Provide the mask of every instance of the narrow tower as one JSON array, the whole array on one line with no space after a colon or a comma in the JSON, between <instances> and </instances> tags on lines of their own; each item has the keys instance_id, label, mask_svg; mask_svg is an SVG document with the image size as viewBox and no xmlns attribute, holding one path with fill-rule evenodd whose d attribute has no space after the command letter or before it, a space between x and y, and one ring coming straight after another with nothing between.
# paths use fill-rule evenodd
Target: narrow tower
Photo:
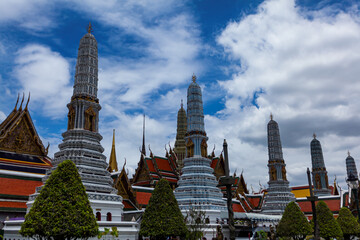
<instances>
[{"instance_id":1,"label":"narrow tower","mask_svg":"<svg viewBox=\"0 0 360 240\"><path fill-rule=\"evenodd\" d=\"M192 78L193 81L188 88L187 101L187 130L185 135L186 153L186 157L183 161L184 165L180 179L178 182L178 186L175 190L175 196L182 211L192 208L199 209L206 212L206 214L210 217L210 221L215 221L219 216L221 210L226 210L225 202L222 198L222 194L220 190L217 186L218 183L211 167L210 166L211 160L205 156L207 156L207 138L204 126L204 119L202 97L200 86L196 82L196 78L194 74Z\"/></svg>"},{"instance_id":2,"label":"narrow tower","mask_svg":"<svg viewBox=\"0 0 360 240\"><path fill-rule=\"evenodd\" d=\"M143 116L143 135L142 144L141 155L142 153L145 157L146 155L145 140L145 113Z\"/></svg>"},{"instance_id":3,"label":"narrow tower","mask_svg":"<svg viewBox=\"0 0 360 240\"><path fill-rule=\"evenodd\" d=\"M265 196L262 211L265 214L270 214L275 215L283 213L288 203L295 200L295 198L291 191L289 187L289 183L286 176L286 165L283 158L282 148L279 129L277 122L273 120L272 113L270 116L270 120L267 126L268 144L268 155L269 159L268 163L269 173L269 185L268 192Z\"/></svg>"},{"instance_id":4,"label":"narrow tower","mask_svg":"<svg viewBox=\"0 0 360 240\"><path fill-rule=\"evenodd\" d=\"M102 154L104 150L100 143L102 137L98 131L99 113L101 107L97 98L98 80L98 55L97 42L92 32L91 26L89 23L88 33L85 34L80 41L76 66L73 95L70 102L67 106L69 110L68 117L68 130L62 134L63 138L63 142L59 144L60 151L56 152L52 163L55 169L62 161L69 159L75 163L87 192L89 200L98 221L109 219L113 221L121 221L121 217L123 210L122 197L116 194L116 189L112 187L113 182L111 175L107 170L108 165L106 161L106 157ZM36 197L36 194L30 197L30 201ZM48 178L48 174L44 179L44 181Z\"/></svg>"},{"instance_id":5,"label":"narrow tower","mask_svg":"<svg viewBox=\"0 0 360 240\"><path fill-rule=\"evenodd\" d=\"M112 147L110 156L109 165L107 169L110 173L114 171L116 172L118 171L118 167L116 158L115 143L115 129L113 129L113 136Z\"/></svg>"},{"instance_id":6,"label":"narrow tower","mask_svg":"<svg viewBox=\"0 0 360 240\"><path fill-rule=\"evenodd\" d=\"M187 128L187 122L185 109L183 107L183 103L181 100L181 107L178 112L177 119L177 132L176 137L175 146L174 150L177 156L177 162L179 170L181 170L183 166L183 159L185 158L186 150L185 138L184 140Z\"/></svg>"},{"instance_id":7,"label":"narrow tower","mask_svg":"<svg viewBox=\"0 0 360 240\"><path fill-rule=\"evenodd\" d=\"M312 167L312 175L313 179L314 191L315 195L330 195L331 191L329 188L328 179L327 173L324 161L322 149L320 142L316 139L316 133L312 136L314 137L310 145L311 149Z\"/></svg>"},{"instance_id":8,"label":"narrow tower","mask_svg":"<svg viewBox=\"0 0 360 240\"><path fill-rule=\"evenodd\" d=\"M348 152L348 157L346 158L346 162L347 178L351 177L350 176L351 173L352 175L357 177L358 175L358 174L354 158L350 155L350 152Z\"/></svg>"}]
</instances>

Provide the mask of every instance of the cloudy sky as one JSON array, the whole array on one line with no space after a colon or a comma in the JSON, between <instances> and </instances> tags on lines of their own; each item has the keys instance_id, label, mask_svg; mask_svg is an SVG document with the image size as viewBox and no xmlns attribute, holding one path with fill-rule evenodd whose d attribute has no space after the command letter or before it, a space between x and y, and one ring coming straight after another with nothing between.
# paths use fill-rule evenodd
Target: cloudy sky
<instances>
[{"instance_id":1,"label":"cloudy sky","mask_svg":"<svg viewBox=\"0 0 360 240\"><path fill-rule=\"evenodd\" d=\"M100 132L104 138L102 142L107 157L111 152L112 129L116 129L116 148L119 167L123 165L125 157L130 174L134 173L140 156L139 149L142 139L142 114L146 113L146 144L150 146L154 154L164 156L166 144L174 145L177 113L182 98L186 104L186 90L191 81L192 73L196 74L203 91L205 126L209 139L209 152L216 145L215 154L220 154L224 137L228 140L231 171L243 172L249 188L259 189L259 184L268 185L266 127L271 112L279 124L284 156L291 185L306 184L306 168L311 167L310 144L314 131L322 145L330 184L336 175L341 186L345 187L345 161L348 149L359 165L360 153L360 107L359 103L360 81L360 4L354 0L335 1L289 0L197 0L189 1L167 0L146 1L116 0L99 1L93 0L77 1L73 0L55 1L1 0L0 8L0 120L4 119L14 107L18 93L31 92L30 110L35 126L45 145L50 142L50 158L57 151L67 124L67 105L71 96L79 41L86 32L88 22L92 23L99 50L99 97L102 108L100 115Z\"/></svg>"}]
</instances>

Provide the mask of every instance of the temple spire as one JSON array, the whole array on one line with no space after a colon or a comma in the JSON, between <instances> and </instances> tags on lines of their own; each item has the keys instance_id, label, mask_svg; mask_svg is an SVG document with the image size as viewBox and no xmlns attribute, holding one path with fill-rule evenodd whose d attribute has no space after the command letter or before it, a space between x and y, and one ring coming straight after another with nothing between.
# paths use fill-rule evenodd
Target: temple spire
<instances>
[{"instance_id":1,"label":"temple spire","mask_svg":"<svg viewBox=\"0 0 360 240\"><path fill-rule=\"evenodd\" d=\"M118 167L116 158L115 145L115 129L113 129L113 136L112 147L110 156L109 165L107 170L110 172L113 172L115 170L116 173L118 171Z\"/></svg>"},{"instance_id":2,"label":"temple spire","mask_svg":"<svg viewBox=\"0 0 360 240\"><path fill-rule=\"evenodd\" d=\"M88 30L88 33L92 33L93 32L93 28L92 27L91 22L89 22L88 28L87 32Z\"/></svg>"},{"instance_id":3,"label":"temple spire","mask_svg":"<svg viewBox=\"0 0 360 240\"><path fill-rule=\"evenodd\" d=\"M186 152L186 148L185 139L184 139L187 129L187 118L185 109L183 107L183 100L181 100L181 107L178 112L177 117L177 130L176 137L175 146L174 150L177 156L177 162L179 170L181 170L183 166L183 160L185 157Z\"/></svg>"},{"instance_id":4,"label":"temple spire","mask_svg":"<svg viewBox=\"0 0 360 240\"><path fill-rule=\"evenodd\" d=\"M141 152L145 157L146 155L145 140L145 114L143 114L143 135L142 144L142 148Z\"/></svg>"}]
</instances>

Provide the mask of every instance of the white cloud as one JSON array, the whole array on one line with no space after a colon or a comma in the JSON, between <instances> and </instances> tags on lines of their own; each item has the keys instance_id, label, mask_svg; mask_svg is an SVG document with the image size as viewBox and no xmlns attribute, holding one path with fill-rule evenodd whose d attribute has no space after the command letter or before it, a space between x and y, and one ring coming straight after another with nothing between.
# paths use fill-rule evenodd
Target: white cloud
<instances>
[{"instance_id":1,"label":"white cloud","mask_svg":"<svg viewBox=\"0 0 360 240\"><path fill-rule=\"evenodd\" d=\"M66 113L65 105L69 102L72 92L72 88L70 84L69 62L58 53L45 46L36 44L30 44L19 50L15 61L16 65L14 73L25 92L30 92L32 101L30 102L35 102L36 107L41 105L44 115L56 118L59 117L63 117Z\"/></svg>"},{"instance_id":2,"label":"white cloud","mask_svg":"<svg viewBox=\"0 0 360 240\"><path fill-rule=\"evenodd\" d=\"M350 13L340 12L328 16L329 8L310 12L299 8L293 0L270 0L261 4L255 14L244 16L239 22L231 22L218 37L217 41L222 46L236 67L241 66L240 70L233 75L231 80L220 82L221 86L227 91L226 108L219 113L226 120L212 119L209 130L216 138L229 137L228 142L245 142L251 146L236 145L233 153L239 157L238 168L245 165L251 182L260 176L267 176L266 165L267 161L266 146L266 126L270 112L274 113L275 117L279 124L284 154L290 181L294 184L306 184L305 170L311 165L309 145L313 131L317 133L322 144L330 183L334 175L344 177L346 152L349 147L355 158L360 152L354 143L360 140L359 124L360 108L357 102L360 85L358 78L360 71L360 31L359 16ZM257 100L258 109L248 103L254 92L264 90ZM217 126L228 126L217 132Z\"/></svg>"},{"instance_id":3,"label":"white cloud","mask_svg":"<svg viewBox=\"0 0 360 240\"><path fill-rule=\"evenodd\" d=\"M16 24L23 28L28 29L34 31L41 31L45 29L48 29L54 26L54 24L50 16L52 12L52 5L51 1L41 0L32 1L22 0L2 0L0 3L0 23L7 23Z\"/></svg>"},{"instance_id":4,"label":"white cloud","mask_svg":"<svg viewBox=\"0 0 360 240\"><path fill-rule=\"evenodd\" d=\"M0 121L1 123L4 119L5 120L6 117L5 112L4 114L1 110L0 113Z\"/></svg>"}]
</instances>

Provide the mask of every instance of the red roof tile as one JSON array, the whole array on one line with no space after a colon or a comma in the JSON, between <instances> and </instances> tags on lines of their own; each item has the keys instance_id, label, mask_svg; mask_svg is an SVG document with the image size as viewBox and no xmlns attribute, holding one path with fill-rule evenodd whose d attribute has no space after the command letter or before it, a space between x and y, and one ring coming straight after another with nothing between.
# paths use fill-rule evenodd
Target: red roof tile
<instances>
[{"instance_id":1,"label":"red roof tile","mask_svg":"<svg viewBox=\"0 0 360 240\"><path fill-rule=\"evenodd\" d=\"M148 205L148 203L151 197L152 193L144 192L137 192L136 195L137 202L142 205Z\"/></svg>"},{"instance_id":2,"label":"red roof tile","mask_svg":"<svg viewBox=\"0 0 360 240\"><path fill-rule=\"evenodd\" d=\"M27 207L25 202L14 202L0 201L0 207L18 208L24 208L26 209Z\"/></svg>"},{"instance_id":3,"label":"red roof tile","mask_svg":"<svg viewBox=\"0 0 360 240\"><path fill-rule=\"evenodd\" d=\"M153 164L151 159L146 159L146 162L150 172L156 172Z\"/></svg>"},{"instance_id":4,"label":"red roof tile","mask_svg":"<svg viewBox=\"0 0 360 240\"><path fill-rule=\"evenodd\" d=\"M157 164L159 170L163 170L172 172L174 170L172 170L168 160L166 159L159 158L155 158L155 160Z\"/></svg>"},{"instance_id":5,"label":"red roof tile","mask_svg":"<svg viewBox=\"0 0 360 240\"><path fill-rule=\"evenodd\" d=\"M245 211L241 205L240 203L233 203L233 211L236 212L245 212Z\"/></svg>"},{"instance_id":6,"label":"red roof tile","mask_svg":"<svg viewBox=\"0 0 360 240\"><path fill-rule=\"evenodd\" d=\"M40 181L25 180L9 178L0 178L0 183L1 181L0 188L0 193L2 194L17 195L29 195L35 193L36 187L41 186L43 183Z\"/></svg>"},{"instance_id":7,"label":"red roof tile","mask_svg":"<svg viewBox=\"0 0 360 240\"><path fill-rule=\"evenodd\" d=\"M217 163L219 159L218 158L214 158L211 163L211 167L214 169L215 168Z\"/></svg>"}]
</instances>

